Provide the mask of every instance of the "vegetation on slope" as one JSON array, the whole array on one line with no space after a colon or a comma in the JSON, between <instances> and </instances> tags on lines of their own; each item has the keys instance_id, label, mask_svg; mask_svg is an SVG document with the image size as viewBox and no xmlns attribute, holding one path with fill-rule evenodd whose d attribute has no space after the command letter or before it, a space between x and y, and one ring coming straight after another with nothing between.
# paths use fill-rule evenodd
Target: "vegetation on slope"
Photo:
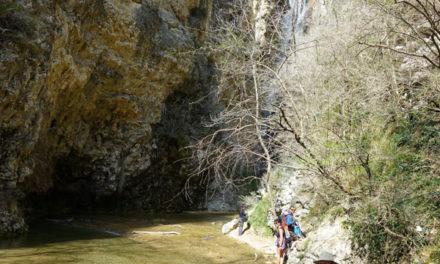
<instances>
[{"instance_id":1,"label":"vegetation on slope","mask_svg":"<svg viewBox=\"0 0 440 264\"><path fill-rule=\"evenodd\" d=\"M266 195L263 199L252 205L254 206L248 211L253 213L249 215L249 223L253 228L256 232L258 234L267 236L272 235L272 231L267 225L267 215L269 211L271 204L270 206L270 201Z\"/></svg>"},{"instance_id":2,"label":"vegetation on slope","mask_svg":"<svg viewBox=\"0 0 440 264\"><path fill-rule=\"evenodd\" d=\"M289 59L282 69L269 63L252 38L252 26L245 32L237 30L236 24L228 24L218 36L223 36L222 45L234 48L219 58L220 80L225 108L209 125L219 127L216 133L202 141L195 153L205 153L202 159L203 173L213 170L218 179L230 184L237 182L233 175L244 164L249 175L249 164L255 162L257 172L260 164L256 160L263 160L267 167L263 183L271 199L271 164L303 170L314 179L312 187L322 200L323 208L343 208L349 219L345 225L351 232L356 253L372 263L399 263L413 259L422 249L439 244L440 190L440 161L437 154L440 149L440 79L439 75L440 49L440 9L434 0L386 1L335 1L324 6L315 3L309 31L297 40L286 55ZM434 249L430 254L431 259L438 261L439 252ZM240 13L242 21L248 21L244 13ZM271 43L270 47L277 47L276 43Z\"/></svg>"},{"instance_id":3,"label":"vegetation on slope","mask_svg":"<svg viewBox=\"0 0 440 264\"><path fill-rule=\"evenodd\" d=\"M305 43L314 43L307 52L298 52L292 67L286 69L284 80L289 88L284 91L284 101L280 106L280 125L285 133L279 137L283 143L285 160L291 165L306 169L323 181L315 187L328 208L342 204L350 218L346 223L351 232L357 254L368 259L370 263L400 263L411 258L422 247L438 243L437 224L440 216L439 197L440 186L438 149L440 132L439 121L439 75L437 62L440 58L437 49L439 41L439 24L430 20L438 21L439 15L432 1L410 1L406 3L390 3L374 2L366 3L345 1L333 4L332 16L317 16L309 34L301 39ZM421 38L422 33L430 39Z\"/></svg>"}]
</instances>

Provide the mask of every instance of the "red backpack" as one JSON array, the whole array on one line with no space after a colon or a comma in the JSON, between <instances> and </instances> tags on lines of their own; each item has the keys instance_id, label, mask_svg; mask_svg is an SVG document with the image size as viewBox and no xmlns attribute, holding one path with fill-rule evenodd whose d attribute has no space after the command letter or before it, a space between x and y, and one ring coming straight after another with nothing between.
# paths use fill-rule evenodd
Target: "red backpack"
<instances>
[{"instance_id":1,"label":"red backpack","mask_svg":"<svg viewBox=\"0 0 440 264\"><path fill-rule=\"evenodd\" d=\"M286 224L286 219L287 215L284 215L282 222L282 227L283 225L284 230L288 230L288 228Z\"/></svg>"}]
</instances>

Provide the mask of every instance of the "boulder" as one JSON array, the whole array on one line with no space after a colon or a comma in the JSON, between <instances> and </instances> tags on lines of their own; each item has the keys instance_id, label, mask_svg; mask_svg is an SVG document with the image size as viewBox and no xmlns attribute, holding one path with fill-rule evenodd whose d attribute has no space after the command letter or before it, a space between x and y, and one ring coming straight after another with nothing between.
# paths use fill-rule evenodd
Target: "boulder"
<instances>
[{"instance_id":1,"label":"boulder","mask_svg":"<svg viewBox=\"0 0 440 264\"><path fill-rule=\"evenodd\" d=\"M233 220L223 225L222 229L222 233L225 234L226 234L230 232L238 227L239 223L238 219L233 219Z\"/></svg>"}]
</instances>

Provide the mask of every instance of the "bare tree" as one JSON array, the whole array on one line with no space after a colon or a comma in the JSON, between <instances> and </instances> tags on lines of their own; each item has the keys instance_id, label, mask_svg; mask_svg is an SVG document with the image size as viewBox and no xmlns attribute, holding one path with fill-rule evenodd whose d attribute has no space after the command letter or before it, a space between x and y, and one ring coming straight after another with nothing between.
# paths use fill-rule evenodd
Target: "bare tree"
<instances>
[{"instance_id":1,"label":"bare tree","mask_svg":"<svg viewBox=\"0 0 440 264\"><path fill-rule=\"evenodd\" d=\"M379 39L379 43L374 43L361 40L359 43L370 47L387 49L397 53L412 57L421 58L425 60L435 67L440 69L440 3L436 0L417 0L399 1L395 0L393 5L386 4L376 1L375 3L382 11L386 16L390 16L396 19L393 23L390 23L386 29L386 37ZM391 38L395 38L402 43L412 43L412 45L395 45L388 42Z\"/></svg>"},{"instance_id":2,"label":"bare tree","mask_svg":"<svg viewBox=\"0 0 440 264\"><path fill-rule=\"evenodd\" d=\"M271 190L272 153L273 127L273 117L268 114L272 106L268 103L268 99L272 94L272 75L269 70L273 64L274 59L281 51L279 44L281 13L272 12L258 18L255 13L256 7L251 6L252 2L247 0L237 0L228 2L218 1L214 3L218 5L214 10L220 10L212 16L211 44L204 50L214 57L218 71L218 82L219 96L223 109L205 125L214 132L199 140L192 148L198 166L192 177L199 176L203 184L214 182L224 188L234 188L238 189L252 181L261 182L269 196L272 197ZM272 6L270 10L282 10L281 2L270 1ZM264 22L270 29L263 32L256 25ZM265 40L261 39L263 33Z\"/></svg>"}]
</instances>

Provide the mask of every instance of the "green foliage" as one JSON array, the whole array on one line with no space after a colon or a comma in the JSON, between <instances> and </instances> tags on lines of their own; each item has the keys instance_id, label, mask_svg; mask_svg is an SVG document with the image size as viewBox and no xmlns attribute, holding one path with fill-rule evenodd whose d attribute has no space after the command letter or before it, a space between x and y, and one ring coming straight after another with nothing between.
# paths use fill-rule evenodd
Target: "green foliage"
<instances>
[{"instance_id":1,"label":"green foliage","mask_svg":"<svg viewBox=\"0 0 440 264\"><path fill-rule=\"evenodd\" d=\"M402 124L396 128L395 140L398 146L405 146L410 148L414 150L422 150L422 151L434 154L440 151L440 131L438 126L439 122L436 117L433 113L422 109L423 110L411 113L408 119L404 120Z\"/></svg>"},{"instance_id":2,"label":"green foliage","mask_svg":"<svg viewBox=\"0 0 440 264\"><path fill-rule=\"evenodd\" d=\"M365 14L363 5L358 11L364 19L355 16L358 6L352 1L343 1L339 9L334 7L336 22L330 18L324 19L322 28L316 23L309 33L315 36L300 40L309 41L325 38L325 42L317 43L316 52L298 52L288 80L295 98L285 110L293 127L301 132L287 139L295 142L295 137L301 137L306 150L299 143L289 149L292 153L289 159L311 171L321 180L313 183L312 189L318 197L306 220L319 221L324 218L348 214L349 220L345 222L345 227L351 230L352 238L358 254L368 259L370 263L407 263L423 246L437 244L438 236L415 231L416 225L430 231L435 221L440 215L440 158L440 97L438 91L440 84L438 72L426 72L426 80L414 82L413 76L406 76L401 70L402 57L382 49L380 51L357 45L361 39L365 43L384 43L380 32L391 32L386 24L394 24L395 17L388 16L409 10L401 5L394 5L392 0L372 0L371 16ZM389 45L407 45L403 39L388 38ZM408 33L409 29L401 23L392 29ZM354 205L345 212L340 204L348 201ZM388 13L378 11L399 6ZM377 17L385 18L381 23L376 23ZM407 20L416 26L418 20ZM292 111L300 113L298 118ZM379 3L381 8L375 9Z\"/></svg>"},{"instance_id":3,"label":"green foliage","mask_svg":"<svg viewBox=\"0 0 440 264\"><path fill-rule=\"evenodd\" d=\"M359 45L360 40L366 43L387 43L391 46L403 40L384 37L382 32L411 31L401 23L391 31L387 26L395 23L394 11L389 13L382 12L393 5L393 0L370 0L371 4L380 4L382 8L371 8L368 13L364 2L360 5L355 1L340 1L333 6L334 17L328 16L315 24L301 39L304 43L316 43L312 50L302 51L297 49L291 67L286 69L286 91L278 91L280 114L292 129L283 128L287 133L277 135L289 162L301 167L320 179L311 188L318 195L307 218L319 221L326 217L336 217L348 213L350 218L344 225L350 229L359 254L367 258L372 263L401 263L408 260L422 245L431 244L433 240L414 231L415 226L420 225L425 231L439 215L440 193L439 160L437 156L440 151L439 116L440 108L438 93L439 81L428 83L415 82L400 71L402 58L386 49L378 50ZM247 33L238 34L234 27L221 32L214 42L213 57L217 57L218 66L222 73L219 77L220 97L226 102L225 106L235 110L239 104L253 110L251 78L255 73L251 71L254 62L265 63L265 59L257 60L246 39ZM265 197L256 207L250 221L256 229L267 230L266 219L270 201ZM355 204L346 213L340 205L341 201ZM245 112L236 112L239 122L253 120L242 118ZM274 179L280 177L279 171L274 171ZM385 18L378 22L377 17ZM235 115L226 115L230 119Z\"/></svg>"},{"instance_id":4,"label":"green foliage","mask_svg":"<svg viewBox=\"0 0 440 264\"><path fill-rule=\"evenodd\" d=\"M250 210L254 210L253 211L248 220L256 232L258 234L267 236L271 236L272 234L272 230L268 227L267 222L267 217L270 207L270 203L269 199L266 195L261 201L254 205L256 206Z\"/></svg>"},{"instance_id":5,"label":"green foliage","mask_svg":"<svg viewBox=\"0 0 440 264\"><path fill-rule=\"evenodd\" d=\"M308 247L311 241L311 240L308 236L308 239L307 237L304 243L304 248L307 250Z\"/></svg>"},{"instance_id":6,"label":"green foliage","mask_svg":"<svg viewBox=\"0 0 440 264\"><path fill-rule=\"evenodd\" d=\"M332 208L328 211L328 213L331 217L335 219L336 218L342 216L346 215L345 214L345 213L344 209L340 206L336 206Z\"/></svg>"},{"instance_id":7,"label":"green foliage","mask_svg":"<svg viewBox=\"0 0 440 264\"><path fill-rule=\"evenodd\" d=\"M372 165L375 176L374 200L365 196L363 206L353 211L347 225L352 231L353 238L358 246L358 253L368 258L371 263L399 263L405 260L409 260L410 253L416 248L431 243L434 239L422 236L414 231L414 226L419 225L428 231L434 220L440 216L440 178L438 174L439 165L437 155L440 150L438 142L439 132L438 122L434 121L436 117L420 109L406 118L396 120L395 127L382 142L380 152L383 158L377 158Z\"/></svg>"},{"instance_id":8,"label":"green foliage","mask_svg":"<svg viewBox=\"0 0 440 264\"><path fill-rule=\"evenodd\" d=\"M21 7L17 5L11 3L9 3L4 4L0 4L0 14L2 14L6 12L7 10L11 9L15 9L16 11L20 11L21 9Z\"/></svg>"},{"instance_id":9,"label":"green foliage","mask_svg":"<svg viewBox=\"0 0 440 264\"><path fill-rule=\"evenodd\" d=\"M421 243L417 233L414 231L412 223L405 217L404 212L398 210L391 207L382 207L383 202L374 205L370 204L354 212L349 220L345 223L352 232L352 237L357 245L357 250L358 254L368 259L370 263L399 263L408 258L410 251L419 243Z\"/></svg>"},{"instance_id":10,"label":"green foliage","mask_svg":"<svg viewBox=\"0 0 440 264\"><path fill-rule=\"evenodd\" d=\"M439 245L431 251L429 258L428 263L440 263L440 245Z\"/></svg>"}]
</instances>

